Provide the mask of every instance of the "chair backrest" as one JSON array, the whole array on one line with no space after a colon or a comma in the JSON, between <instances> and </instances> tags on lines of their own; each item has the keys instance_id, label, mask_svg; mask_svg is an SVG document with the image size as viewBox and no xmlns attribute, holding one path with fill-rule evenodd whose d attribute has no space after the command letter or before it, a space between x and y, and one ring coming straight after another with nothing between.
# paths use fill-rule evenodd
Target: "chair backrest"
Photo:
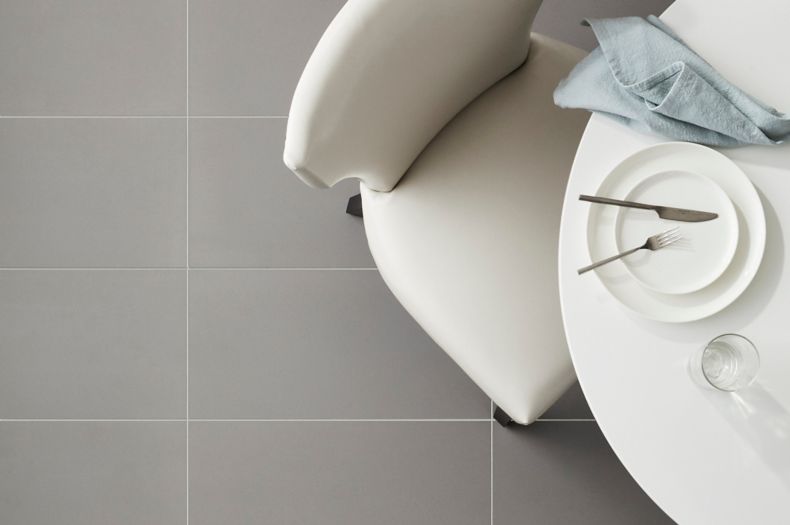
<instances>
[{"instance_id":1,"label":"chair backrest","mask_svg":"<svg viewBox=\"0 0 790 525\"><path fill-rule=\"evenodd\" d=\"M305 68L294 95L289 116L284 156L285 163L310 186L329 187L346 178L360 178L371 190L390 191L423 149L445 124L474 98L520 65L526 59L532 22L542 0L349 0L324 33Z\"/></svg>"}]
</instances>

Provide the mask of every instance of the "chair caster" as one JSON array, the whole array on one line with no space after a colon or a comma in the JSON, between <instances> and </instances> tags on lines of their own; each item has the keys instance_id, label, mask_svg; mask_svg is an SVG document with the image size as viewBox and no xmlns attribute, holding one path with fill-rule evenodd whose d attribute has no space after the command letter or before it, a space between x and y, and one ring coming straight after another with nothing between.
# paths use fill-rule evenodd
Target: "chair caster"
<instances>
[{"instance_id":1,"label":"chair caster","mask_svg":"<svg viewBox=\"0 0 790 525\"><path fill-rule=\"evenodd\" d=\"M514 420L505 412L500 408L496 406L494 413L494 419L503 427L507 427L514 423Z\"/></svg>"},{"instance_id":2,"label":"chair caster","mask_svg":"<svg viewBox=\"0 0 790 525\"><path fill-rule=\"evenodd\" d=\"M357 194L351 197L350 197L347 204L346 213L358 217L363 217L363 211L362 207L361 194Z\"/></svg>"}]
</instances>

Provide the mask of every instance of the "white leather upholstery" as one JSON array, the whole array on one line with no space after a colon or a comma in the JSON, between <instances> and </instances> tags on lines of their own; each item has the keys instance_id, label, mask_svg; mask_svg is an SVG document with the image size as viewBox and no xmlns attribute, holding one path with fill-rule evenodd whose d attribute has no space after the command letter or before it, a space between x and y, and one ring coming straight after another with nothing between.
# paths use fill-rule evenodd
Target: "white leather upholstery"
<instances>
[{"instance_id":1,"label":"white leather upholstery","mask_svg":"<svg viewBox=\"0 0 790 525\"><path fill-rule=\"evenodd\" d=\"M351 176L361 179L365 226L371 251L382 275L398 299L427 332L505 412L521 424L533 421L567 389L574 377L560 319L556 266L559 223L563 192L587 113L555 108L552 90L582 56L581 50L534 34L530 45L529 30L540 0L350 0L323 36L300 81L290 110L284 160L306 183L323 188ZM523 61L529 48L527 64L500 81Z\"/></svg>"},{"instance_id":2,"label":"white leather upholstery","mask_svg":"<svg viewBox=\"0 0 790 525\"><path fill-rule=\"evenodd\" d=\"M587 117L585 112L557 109L552 102L552 90L584 54L578 49L535 34L527 64L486 92L458 115L422 153L392 193L381 193L362 186L364 221L370 247L381 274L397 298L426 331L506 413L520 423L533 421L565 391L575 379L562 328L557 285L557 250L561 207L565 185Z\"/></svg>"},{"instance_id":3,"label":"white leather upholstery","mask_svg":"<svg viewBox=\"0 0 790 525\"><path fill-rule=\"evenodd\" d=\"M475 97L522 63L528 52L530 27L541 0L349 0L326 31L309 61L295 92L289 116L284 162L311 186L328 187L345 178L356 177L364 181L369 189L390 191L424 147L451 118Z\"/></svg>"}]
</instances>

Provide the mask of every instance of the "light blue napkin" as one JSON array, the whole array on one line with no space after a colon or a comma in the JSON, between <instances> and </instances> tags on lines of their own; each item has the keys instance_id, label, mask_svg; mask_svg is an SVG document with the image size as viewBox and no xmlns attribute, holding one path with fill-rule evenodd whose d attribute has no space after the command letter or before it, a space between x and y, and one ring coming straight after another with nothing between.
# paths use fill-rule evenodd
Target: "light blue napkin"
<instances>
[{"instance_id":1,"label":"light blue napkin","mask_svg":"<svg viewBox=\"0 0 790 525\"><path fill-rule=\"evenodd\" d=\"M608 114L623 121L633 128L652 131L675 139L719 146L734 146L748 144L777 144L790 135L790 118L758 101L731 84L691 49L665 24L653 15L646 19L635 17L587 20L595 34L600 46L578 64L554 92L555 103L560 107L579 108Z\"/></svg>"}]
</instances>

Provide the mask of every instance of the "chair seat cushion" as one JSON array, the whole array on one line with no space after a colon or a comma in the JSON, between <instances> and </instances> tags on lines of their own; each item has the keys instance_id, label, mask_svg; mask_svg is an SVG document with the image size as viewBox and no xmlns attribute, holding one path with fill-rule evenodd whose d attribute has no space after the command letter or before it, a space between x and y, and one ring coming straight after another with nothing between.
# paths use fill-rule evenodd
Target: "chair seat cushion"
<instances>
[{"instance_id":1,"label":"chair seat cushion","mask_svg":"<svg viewBox=\"0 0 790 525\"><path fill-rule=\"evenodd\" d=\"M560 396L575 379L563 333L558 295L557 264L558 235L564 188L588 114L554 107L552 90L584 53L575 48L533 33L530 53L526 64L477 98L438 134L391 192L378 192L362 187L365 226L370 248L382 276L401 303L434 340L438 343L501 408L521 424L534 420Z\"/></svg>"}]
</instances>

